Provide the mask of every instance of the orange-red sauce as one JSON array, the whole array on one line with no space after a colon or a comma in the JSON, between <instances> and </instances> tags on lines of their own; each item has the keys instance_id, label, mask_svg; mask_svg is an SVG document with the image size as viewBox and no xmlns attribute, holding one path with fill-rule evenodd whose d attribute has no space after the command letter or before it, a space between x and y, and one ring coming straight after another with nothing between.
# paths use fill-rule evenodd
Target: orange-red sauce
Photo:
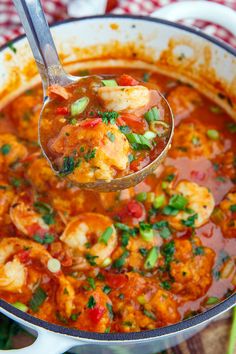
<instances>
[{"instance_id":1,"label":"orange-red sauce","mask_svg":"<svg viewBox=\"0 0 236 354\"><path fill-rule=\"evenodd\" d=\"M25 311L51 322L84 330L103 332L127 332L151 329L177 322L198 312L204 311L233 293L236 286L236 238L235 183L236 179L235 162L236 149L235 124L222 110L191 87L164 76L139 70L106 68L90 72L95 74L112 73L118 75L124 72L140 79L144 78L157 85L169 100L175 114L175 134L171 150L163 165L140 184L128 190L110 193L102 193L80 190L61 178L54 175L37 146L37 123L41 100L41 88L34 88L17 98L2 111L0 123L0 223L1 227L0 252L6 253L5 245L12 245L13 249L0 265L0 297L11 303L19 302L26 305ZM23 273L17 272L15 279L23 279L21 284L12 284L7 276L5 265L14 261ZM190 202L192 197L177 192L180 184L188 189L195 187L195 204ZM60 270L53 272L47 261L52 257L60 261ZM181 196L177 203L169 200L177 194ZM183 214L183 208L188 209L187 214ZM182 214L184 219L175 220Z\"/></svg>"}]
</instances>

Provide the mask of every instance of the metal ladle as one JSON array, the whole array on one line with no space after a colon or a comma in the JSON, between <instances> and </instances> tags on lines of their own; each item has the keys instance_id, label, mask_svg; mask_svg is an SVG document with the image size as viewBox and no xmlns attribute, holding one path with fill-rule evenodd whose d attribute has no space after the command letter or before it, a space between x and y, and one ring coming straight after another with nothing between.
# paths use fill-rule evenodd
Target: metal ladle
<instances>
[{"instance_id":1,"label":"metal ladle","mask_svg":"<svg viewBox=\"0 0 236 354\"><path fill-rule=\"evenodd\" d=\"M39 139L40 146L44 155L47 159L55 174L60 174L53 166L52 163L48 157L40 137L40 129L42 122L43 112L50 99L47 96L47 90L49 86L57 84L64 87L76 82L81 79L81 77L69 75L65 72L60 62L56 48L43 10L39 0L13 0L27 36L28 40L42 80L44 96L44 103L41 112L38 125ZM169 105L165 98L159 93L161 97L163 105L170 118L170 129L167 144L160 154L149 164L140 170L131 174L114 179L108 182L103 180L96 180L95 182L83 183L76 183L76 186L82 189L94 189L107 192L117 190L125 189L137 184L143 180L148 175L155 171L155 170L163 161L170 147L173 134L174 126L173 114Z\"/></svg>"}]
</instances>

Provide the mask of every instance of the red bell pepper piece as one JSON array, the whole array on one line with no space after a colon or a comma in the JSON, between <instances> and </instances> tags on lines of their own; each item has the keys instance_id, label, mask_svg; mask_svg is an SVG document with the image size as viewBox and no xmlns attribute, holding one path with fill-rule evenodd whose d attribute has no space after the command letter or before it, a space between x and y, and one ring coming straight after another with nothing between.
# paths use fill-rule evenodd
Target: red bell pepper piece
<instances>
[{"instance_id":1,"label":"red bell pepper piece","mask_svg":"<svg viewBox=\"0 0 236 354\"><path fill-rule=\"evenodd\" d=\"M139 82L131 76L126 74L123 74L117 79L118 85L123 86L135 86L139 84Z\"/></svg>"},{"instance_id":2,"label":"red bell pepper piece","mask_svg":"<svg viewBox=\"0 0 236 354\"><path fill-rule=\"evenodd\" d=\"M148 128L148 124L144 118L136 116L135 114L128 113L124 113L117 119L117 123L119 126L126 125L135 133L140 134L144 133Z\"/></svg>"},{"instance_id":3,"label":"red bell pepper piece","mask_svg":"<svg viewBox=\"0 0 236 354\"><path fill-rule=\"evenodd\" d=\"M88 128L91 128L97 125L102 122L102 118L94 118L92 119L86 120L81 123L80 126Z\"/></svg>"},{"instance_id":4,"label":"red bell pepper piece","mask_svg":"<svg viewBox=\"0 0 236 354\"><path fill-rule=\"evenodd\" d=\"M20 251L17 255L21 263L23 263L23 264L28 262L29 260L30 250L23 250L21 251Z\"/></svg>"},{"instance_id":5,"label":"red bell pepper piece","mask_svg":"<svg viewBox=\"0 0 236 354\"><path fill-rule=\"evenodd\" d=\"M126 275L122 274L116 274L109 273L105 274L106 283L112 288L116 289L122 287L128 280Z\"/></svg>"},{"instance_id":6,"label":"red bell pepper piece","mask_svg":"<svg viewBox=\"0 0 236 354\"><path fill-rule=\"evenodd\" d=\"M61 115L68 115L69 111L67 107L57 107L56 110L56 114Z\"/></svg>"},{"instance_id":7,"label":"red bell pepper piece","mask_svg":"<svg viewBox=\"0 0 236 354\"><path fill-rule=\"evenodd\" d=\"M139 218L143 215L143 208L141 204L141 203L138 202L134 200L132 200L128 202L127 207L128 214L132 216L132 217Z\"/></svg>"},{"instance_id":8,"label":"red bell pepper piece","mask_svg":"<svg viewBox=\"0 0 236 354\"><path fill-rule=\"evenodd\" d=\"M95 324L97 324L101 319L105 311L105 308L100 306L95 306L94 308L90 309L88 309L88 315L91 321Z\"/></svg>"}]
</instances>

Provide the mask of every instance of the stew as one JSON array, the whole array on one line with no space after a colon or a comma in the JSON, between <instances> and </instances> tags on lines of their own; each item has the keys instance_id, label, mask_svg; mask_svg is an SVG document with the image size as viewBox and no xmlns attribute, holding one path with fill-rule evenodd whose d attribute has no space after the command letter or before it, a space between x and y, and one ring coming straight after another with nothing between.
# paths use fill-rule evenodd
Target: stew
<instances>
[{"instance_id":1,"label":"stew","mask_svg":"<svg viewBox=\"0 0 236 354\"><path fill-rule=\"evenodd\" d=\"M137 186L120 192L104 193L80 190L62 176L54 175L37 144L37 125L42 95L41 88L37 87L27 91L13 101L1 111L0 130L0 163L1 171L0 194L0 221L1 227L0 250L0 297L21 310L47 321L78 329L99 332L127 332L147 330L175 323L205 310L231 295L236 289L236 138L236 124L222 109L196 91L193 87L161 75L141 70L114 68L91 70L91 74L114 73L119 76L124 73L158 86L160 90L168 99L175 115L175 132L172 147L164 164ZM140 168L138 159L131 162L132 168ZM60 109L59 116L65 117L67 106ZM116 125L99 123L110 131ZM133 121L128 119L124 125L130 126ZM136 124L137 134L143 133ZM101 117L94 116L89 122ZM136 154L148 153L138 150Z\"/></svg>"}]
</instances>

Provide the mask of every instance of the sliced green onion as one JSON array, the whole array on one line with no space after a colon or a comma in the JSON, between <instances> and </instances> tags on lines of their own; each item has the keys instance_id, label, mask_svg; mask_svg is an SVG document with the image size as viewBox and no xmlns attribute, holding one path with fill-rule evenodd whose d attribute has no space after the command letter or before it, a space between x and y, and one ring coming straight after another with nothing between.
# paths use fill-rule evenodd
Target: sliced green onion
<instances>
[{"instance_id":1,"label":"sliced green onion","mask_svg":"<svg viewBox=\"0 0 236 354\"><path fill-rule=\"evenodd\" d=\"M162 189L164 189L164 190L168 188L169 187L169 183L165 181L164 180L161 184Z\"/></svg>"},{"instance_id":2,"label":"sliced green onion","mask_svg":"<svg viewBox=\"0 0 236 354\"><path fill-rule=\"evenodd\" d=\"M145 113L144 117L147 121L148 123L159 120L160 118L160 113L157 107L154 107L149 110L149 111Z\"/></svg>"},{"instance_id":3,"label":"sliced green onion","mask_svg":"<svg viewBox=\"0 0 236 354\"><path fill-rule=\"evenodd\" d=\"M169 202L169 206L170 206L178 210L184 210L188 203L188 200L186 198L179 194L177 194L172 196Z\"/></svg>"},{"instance_id":4,"label":"sliced green onion","mask_svg":"<svg viewBox=\"0 0 236 354\"><path fill-rule=\"evenodd\" d=\"M47 296L46 292L40 287L38 287L34 293L29 303L29 305L30 309L34 312L38 312L39 308L44 302L46 300Z\"/></svg>"},{"instance_id":5,"label":"sliced green onion","mask_svg":"<svg viewBox=\"0 0 236 354\"><path fill-rule=\"evenodd\" d=\"M98 242L103 243L106 245L107 245L109 240L113 233L113 228L110 226L106 228L106 229L100 237L99 236Z\"/></svg>"},{"instance_id":6,"label":"sliced green onion","mask_svg":"<svg viewBox=\"0 0 236 354\"><path fill-rule=\"evenodd\" d=\"M156 318L155 314L150 311L149 311L145 309L144 308L143 312L147 317L153 320L156 320Z\"/></svg>"},{"instance_id":7,"label":"sliced green onion","mask_svg":"<svg viewBox=\"0 0 236 354\"><path fill-rule=\"evenodd\" d=\"M28 306L26 306L26 305L22 303L17 301L18 302L16 302L11 305L18 309L22 311L23 312L27 312L28 310Z\"/></svg>"},{"instance_id":8,"label":"sliced green onion","mask_svg":"<svg viewBox=\"0 0 236 354\"><path fill-rule=\"evenodd\" d=\"M165 196L163 193L162 195L155 197L155 198L153 202L153 204L154 208L158 209L158 208L162 207L165 201Z\"/></svg>"},{"instance_id":9,"label":"sliced green onion","mask_svg":"<svg viewBox=\"0 0 236 354\"><path fill-rule=\"evenodd\" d=\"M140 202L144 202L147 198L147 192L140 192L140 193L136 195L136 200Z\"/></svg>"},{"instance_id":10,"label":"sliced green onion","mask_svg":"<svg viewBox=\"0 0 236 354\"><path fill-rule=\"evenodd\" d=\"M47 267L50 272L55 273L59 272L61 269L61 264L59 260L55 258L51 258L51 260L50 258L47 264Z\"/></svg>"},{"instance_id":11,"label":"sliced green onion","mask_svg":"<svg viewBox=\"0 0 236 354\"><path fill-rule=\"evenodd\" d=\"M75 116L83 112L87 106L89 102L89 98L85 96L86 97L83 97L74 102L71 106L71 115L74 116Z\"/></svg>"},{"instance_id":12,"label":"sliced green onion","mask_svg":"<svg viewBox=\"0 0 236 354\"><path fill-rule=\"evenodd\" d=\"M143 136L147 139L150 140L154 139L156 136L156 134L154 132L150 131L146 131Z\"/></svg>"},{"instance_id":13,"label":"sliced green onion","mask_svg":"<svg viewBox=\"0 0 236 354\"><path fill-rule=\"evenodd\" d=\"M126 231L130 231L130 227L122 223L119 223L119 222L115 224L115 227L119 229L119 230Z\"/></svg>"},{"instance_id":14,"label":"sliced green onion","mask_svg":"<svg viewBox=\"0 0 236 354\"><path fill-rule=\"evenodd\" d=\"M118 86L117 82L115 82L117 81L112 79L110 80L102 80L103 85L107 87L113 87Z\"/></svg>"},{"instance_id":15,"label":"sliced green onion","mask_svg":"<svg viewBox=\"0 0 236 354\"><path fill-rule=\"evenodd\" d=\"M207 129L207 134L208 138L212 139L213 140L218 140L220 136L219 132L217 130L213 129L209 129L208 131Z\"/></svg>"},{"instance_id":16,"label":"sliced green onion","mask_svg":"<svg viewBox=\"0 0 236 354\"><path fill-rule=\"evenodd\" d=\"M145 224L147 223L140 222L140 229L139 227L140 234L143 240L147 242L151 242L153 240L154 234L152 227L150 224Z\"/></svg>"},{"instance_id":17,"label":"sliced green onion","mask_svg":"<svg viewBox=\"0 0 236 354\"><path fill-rule=\"evenodd\" d=\"M215 304L219 302L219 298L215 297L209 297L206 302L206 305L211 305Z\"/></svg>"},{"instance_id":18,"label":"sliced green onion","mask_svg":"<svg viewBox=\"0 0 236 354\"><path fill-rule=\"evenodd\" d=\"M105 259L102 264L102 267L106 268L107 267L112 263L112 259L109 257Z\"/></svg>"},{"instance_id":19,"label":"sliced green onion","mask_svg":"<svg viewBox=\"0 0 236 354\"><path fill-rule=\"evenodd\" d=\"M156 264L158 257L158 251L157 247L153 247L148 253L147 257L144 264L144 268L146 269L150 269L154 268L154 267Z\"/></svg>"},{"instance_id":20,"label":"sliced green onion","mask_svg":"<svg viewBox=\"0 0 236 354\"><path fill-rule=\"evenodd\" d=\"M130 133L126 135L127 138L130 143L135 150L148 148L151 149L151 144L149 140L142 135L133 133Z\"/></svg>"}]
</instances>

